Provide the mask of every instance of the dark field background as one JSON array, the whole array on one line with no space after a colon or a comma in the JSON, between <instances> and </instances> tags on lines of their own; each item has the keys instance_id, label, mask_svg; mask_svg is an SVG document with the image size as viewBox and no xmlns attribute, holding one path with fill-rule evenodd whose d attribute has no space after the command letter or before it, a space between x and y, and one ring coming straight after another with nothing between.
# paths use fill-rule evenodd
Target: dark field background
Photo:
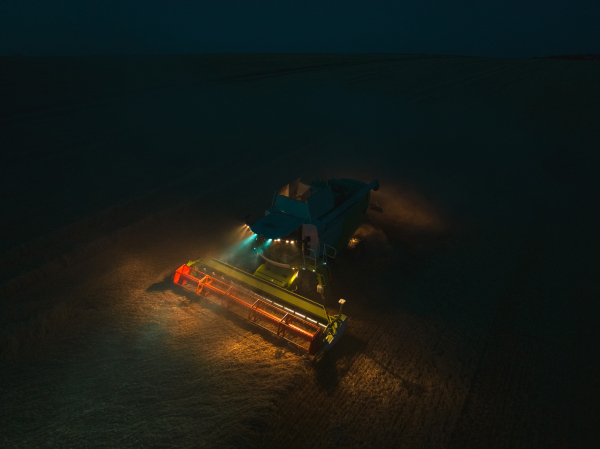
<instances>
[{"instance_id":1,"label":"dark field background","mask_svg":"<svg viewBox=\"0 0 600 449\"><path fill-rule=\"evenodd\" d=\"M0 447L506 447L598 447L599 384L600 210L600 64L595 61L538 60L409 55L209 54L188 56L0 58ZM242 216L264 214L274 189L301 175L379 180L382 188L372 196L385 213L369 212L357 233L365 244L360 255L340 254L333 266L333 294L327 306L345 297L349 324L343 340L316 366L269 334L172 285L170 276L179 265L200 257L224 257L239 240Z\"/></svg>"}]
</instances>

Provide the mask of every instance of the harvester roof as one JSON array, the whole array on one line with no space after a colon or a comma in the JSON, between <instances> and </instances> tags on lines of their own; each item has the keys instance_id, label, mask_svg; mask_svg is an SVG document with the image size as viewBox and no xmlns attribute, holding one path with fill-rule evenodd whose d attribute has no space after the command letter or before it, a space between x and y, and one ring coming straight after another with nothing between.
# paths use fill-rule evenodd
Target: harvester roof
<instances>
[{"instance_id":1,"label":"harvester roof","mask_svg":"<svg viewBox=\"0 0 600 449\"><path fill-rule=\"evenodd\" d=\"M252 225L251 230L255 233L269 239L275 239L282 238L294 231L302 224L296 217L282 212L272 212L258 220Z\"/></svg>"}]
</instances>

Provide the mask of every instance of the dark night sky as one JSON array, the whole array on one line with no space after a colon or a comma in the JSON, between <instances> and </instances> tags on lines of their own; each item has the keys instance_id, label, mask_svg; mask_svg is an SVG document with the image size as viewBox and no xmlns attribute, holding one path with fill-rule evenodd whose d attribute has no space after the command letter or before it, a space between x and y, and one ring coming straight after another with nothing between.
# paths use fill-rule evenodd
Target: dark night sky
<instances>
[{"instance_id":1,"label":"dark night sky","mask_svg":"<svg viewBox=\"0 0 600 449\"><path fill-rule=\"evenodd\" d=\"M409 0L403 1L309 0L301 1L265 0L261 1L221 0L202 1L186 0L54 0L0 0L0 54L50 55L145 54L223 52L299 52L440 54L500 57L541 57L555 54L600 53L600 0L524 0L488 1Z\"/></svg>"}]
</instances>

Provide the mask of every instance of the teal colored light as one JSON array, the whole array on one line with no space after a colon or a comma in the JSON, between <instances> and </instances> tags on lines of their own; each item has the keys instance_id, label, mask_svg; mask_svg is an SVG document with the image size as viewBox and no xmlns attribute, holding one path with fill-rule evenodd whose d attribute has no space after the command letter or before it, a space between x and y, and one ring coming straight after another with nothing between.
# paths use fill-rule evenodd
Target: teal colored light
<instances>
[{"instance_id":1,"label":"teal colored light","mask_svg":"<svg viewBox=\"0 0 600 449\"><path fill-rule=\"evenodd\" d=\"M249 245L255 241L256 237L255 234L245 238L237 243L233 244L223 251L220 257L225 258L238 256L237 255L241 252L246 249Z\"/></svg>"},{"instance_id":2,"label":"teal colored light","mask_svg":"<svg viewBox=\"0 0 600 449\"><path fill-rule=\"evenodd\" d=\"M252 241L255 237L255 235L253 235L246 238L240 242L240 245L243 247L247 246L248 244L252 242Z\"/></svg>"},{"instance_id":3,"label":"teal colored light","mask_svg":"<svg viewBox=\"0 0 600 449\"><path fill-rule=\"evenodd\" d=\"M258 252L262 252L265 248L271 244L272 240L273 239L268 239L261 245L256 248L255 248Z\"/></svg>"}]
</instances>

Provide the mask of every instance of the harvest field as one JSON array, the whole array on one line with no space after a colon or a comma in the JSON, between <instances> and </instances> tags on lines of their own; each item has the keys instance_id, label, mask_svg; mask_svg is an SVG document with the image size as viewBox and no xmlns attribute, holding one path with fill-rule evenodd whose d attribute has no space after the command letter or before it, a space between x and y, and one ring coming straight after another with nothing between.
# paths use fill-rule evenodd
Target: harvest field
<instances>
[{"instance_id":1,"label":"harvest field","mask_svg":"<svg viewBox=\"0 0 600 449\"><path fill-rule=\"evenodd\" d=\"M0 58L0 199L2 206L0 248L0 447L283 447L316 448L445 447L468 448L597 447L600 442L599 380L596 372L599 350L600 246L600 63L593 61L533 60L414 55L211 54L155 57ZM332 294L325 304L333 309L341 297L350 323L342 340L315 366L285 342L171 283L178 266L199 257L244 258L238 249L244 215L260 216L269 205L273 189L306 175L380 181L381 188L371 196L385 213L369 211L357 233L362 249L341 254L334 260Z\"/></svg>"}]
</instances>

